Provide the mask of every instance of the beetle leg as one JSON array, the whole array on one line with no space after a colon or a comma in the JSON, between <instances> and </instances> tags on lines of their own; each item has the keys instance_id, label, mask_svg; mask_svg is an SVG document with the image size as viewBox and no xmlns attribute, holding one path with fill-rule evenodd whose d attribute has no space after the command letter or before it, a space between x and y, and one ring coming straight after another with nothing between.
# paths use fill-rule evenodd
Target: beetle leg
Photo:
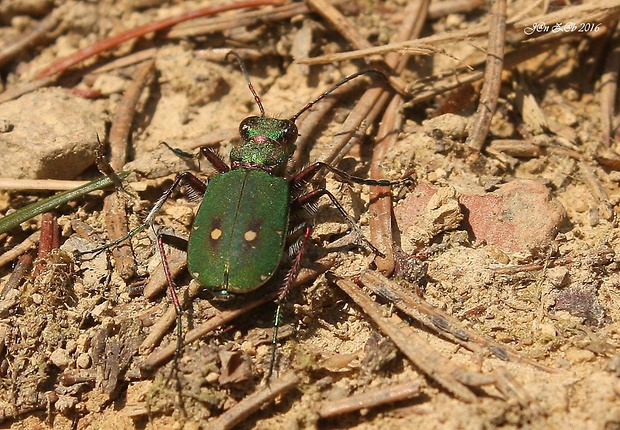
<instances>
[{"instance_id":1,"label":"beetle leg","mask_svg":"<svg viewBox=\"0 0 620 430\"><path fill-rule=\"evenodd\" d=\"M209 147L201 147L201 152L204 157L208 160L219 173L225 173L230 171L230 167L222 158L216 151Z\"/></svg>"},{"instance_id":2,"label":"beetle leg","mask_svg":"<svg viewBox=\"0 0 620 430\"><path fill-rule=\"evenodd\" d=\"M167 243L166 240L169 236L165 234L159 234L157 238L157 242L163 268L172 300L174 306L179 316L183 312L176 292L176 286L173 279L168 263L164 246ZM176 241L178 238L173 236Z\"/></svg>"},{"instance_id":3,"label":"beetle leg","mask_svg":"<svg viewBox=\"0 0 620 430\"><path fill-rule=\"evenodd\" d=\"M291 204L291 211L296 207L303 207L315 203L321 196L325 195L329 197L333 205L335 206L351 227L360 240L375 254L384 258L384 254L375 247L364 235L359 227L332 193L326 189L322 188L311 191L296 198Z\"/></svg>"},{"instance_id":4,"label":"beetle leg","mask_svg":"<svg viewBox=\"0 0 620 430\"><path fill-rule=\"evenodd\" d=\"M225 173L231 169L228 165L218 153L209 147L204 146L200 148L200 152L213 166L219 173ZM196 157L195 155L188 153L177 148L172 147L168 144L166 142L162 142L165 146L177 155L184 158L192 159Z\"/></svg>"},{"instance_id":5,"label":"beetle leg","mask_svg":"<svg viewBox=\"0 0 620 430\"><path fill-rule=\"evenodd\" d=\"M204 194L208 185L196 176L189 172L185 172L177 174L173 183L162 195L156 202L147 215L142 224L138 226L125 235L114 241L88 251L78 253L78 255L91 254L95 254L118 245L128 239L132 237L147 227L151 227L155 237L160 236L154 230L153 226L155 217L164 204L183 180L190 187L193 194L205 195Z\"/></svg>"},{"instance_id":6,"label":"beetle leg","mask_svg":"<svg viewBox=\"0 0 620 430\"><path fill-rule=\"evenodd\" d=\"M176 284L174 282L168 263L164 246L167 241L173 240L177 241L181 239L175 236L171 236L161 233L157 237L157 243L163 268L168 285L168 289L176 312L177 318L176 331L177 329L177 347L175 353L175 358L174 362L177 363L177 360L181 353L183 337L182 330L182 314L183 310L178 297Z\"/></svg>"},{"instance_id":7,"label":"beetle leg","mask_svg":"<svg viewBox=\"0 0 620 430\"><path fill-rule=\"evenodd\" d=\"M189 185L193 192L203 195L205 193L207 185L200 179L196 176L189 172L184 172L177 174L173 183L160 197L155 204L145 219L143 226L152 226L155 217L165 202L169 199L173 192L180 184L183 181Z\"/></svg>"},{"instance_id":8,"label":"beetle leg","mask_svg":"<svg viewBox=\"0 0 620 430\"><path fill-rule=\"evenodd\" d=\"M298 172L291 180L291 185L295 187L308 182L322 169L325 168L347 182L373 186L392 186L411 182L415 179L410 176L397 180L375 179L369 179L353 176L335 167L323 162L315 162Z\"/></svg>"},{"instance_id":9,"label":"beetle leg","mask_svg":"<svg viewBox=\"0 0 620 430\"><path fill-rule=\"evenodd\" d=\"M296 247L295 259L292 266L287 275L278 295L278 301L280 302L286 299L292 283L296 278L299 272L301 265L301 261L309 238L313 230L313 225L309 224L305 224L303 236L298 241L299 245L291 245Z\"/></svg>"},{"instance_id":10,"label":"beetle leg","mask_svg":"<svg viewBox=\"0 0 620 430\"><path fill-rule=\"evenodd\" d=\"M289 293L292 283L296 278L299 272L305 248L307 244L308 240L311 235L313 228L312 224L305 224L304 233L299 242L299 246L292 266L285 278L284 282L278 294L276 311L274 319L274 325L271 352L270 353L270 368L266 380L269 380L274 370L277 346L278 338L278 333L281 322L281 309L284 301Z\"/></svg>"}]
</instances>

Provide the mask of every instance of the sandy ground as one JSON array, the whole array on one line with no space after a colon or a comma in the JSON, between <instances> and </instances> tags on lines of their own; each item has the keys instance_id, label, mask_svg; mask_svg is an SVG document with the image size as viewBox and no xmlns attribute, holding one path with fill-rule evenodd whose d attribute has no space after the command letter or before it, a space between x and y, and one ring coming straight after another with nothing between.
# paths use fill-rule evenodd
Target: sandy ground
<instances>
[{"instance_id":1,"label":"sandy ground","mask_svg":"<svg viewBox=\"0 0 620 430\"><path fill-rule=\"evenodd\" d=\"M255 412L242 412L240 428L408 428L433 429L554 428L620 429L620 304L617 221L619 196L617 164L600 165L600 158L618 159L618 137L602 144L599 80L605 58L605 37L592 41L585 37L564 43L505 72L497 110L487 142L533 142L539 150L525 154L491 149L473 163L464 145L467 120L475 111L480 82L457 105L456 117L433 117L446 102L444 95L400 109L403 125L381 165L390 180L414 171L419 185L397 185L392 191L396 214L397 282L413 297L421 296L431 307L431 330L423 317L407 316L382 300L382 315L399 314L401 328L422 359L435 365L435 379L423 373L425 365L408 360L362 309L323 275L309 273L310 281L292 291L284 307L275 378L296 375L293 387ZM0 282L0 425L9 428L203 428L252 394L265 389L275 308L271 301L247 312L184 348L175 373L170 357L148 373L143 369L151 354L177 342L172 326L147 348L144 343L171 305L164 291L144 298L143 287L161 260L145 232L132 239L138 273L122 280L110 253L73 260L73 249L90 249L109 240L104 225L103 194L94 193L56 210L64 250L49 255L44 272L9 285L13 265L2 266ZM245 64L268 115L288 118L341 78L367 65L347 62L308 67L294 62L292 56L317 55L350 48L316 13L203 36L176 38L151 37L116 48L114 58L154 47L155 77L142 96L132 128L127 199L130 225L136 227L178 172L199 166L204 178L214 173L206 161L185 161L161 143L193 153L203 144L213 144L226 160L240 120L259 113L237 64L214 59L212 47L250 48L253 58ZM63 78L62 87L44 88L0 107L0 115L16 125L29 124L29 144L35 154L53 140L79 141L86 158L94 161L95 135L104 135L124 91L133 80L139 64L96 70L110 58ZM56 38L24 52L1 70L7 87L30 78L46 64L112 33L207 4L191 2L134 7L128 1L73 4ZM515 216L531 215L529 227L509 232L516 246L475 239L462 222L462 196L488 196L517 178L541 183L562 215L548 232L541 225L556 212L546 206L514 207ZM327 260L336 276L347 277L373 268L373 254L355 242L348 225L326 199L320 202L315 230L302 265L311 270ZM312 124L307 146L298 153L298 167L330 156L344 119L373 79L358 80L319 123ZM402 20L401 2L374 4L353 2L340 8L375 45L387 43ZM414 60L403 76L410 83L478 60L483 39L440 46L443 52ZM353 395L394 387L418 387L410 398L321 419L320 408ZM369 237L368 186L346 184L329 175L313 186L327 185ZM160 211L156 222L187 236L198 202L178 191ZM235 310L252 299L241 298L221 305L202 292L187 306L182 329L199 327L222 310ZM368 177L378 125L369 124L368 130L337 166L353 175ZM488 11L485 7L467 13L444 15L426 22L423 36L461 30L486 22ZM7 2L0 39L10 40L51 5L42 1L29 10L16 10ZM73 162L61 161L58 168L43 170L39 178L90 179L98 174L90 160L85 171L75 171ZM40 216L0 237L3 254L39 229ZM43 197L45 193L0 191L2 214ZM32 155L4 163L0 176L21 176L37 171L38 157ZM434 208L426 200L406 199L428 186L448 196ZM523 93L537 101L534 122L519 106ZM470 377L461 396L446 380L447 374ZM99 89L101 96L85 100L66 88ZM190 276L184 272L176 279L182 297L188 290ZM412 227L406 215L418 211L424 223ZM277 288L279 280L255 293L260 298ZM508 16L526 8L517 1L508 6ZM461 347L451 340L454 333L469 340ZM446 220L446 212L456 216L454 225ZM8 148L11 132L1 134ZM450 317L451 328L438 327Z\"/></svg>"}]
</instances>

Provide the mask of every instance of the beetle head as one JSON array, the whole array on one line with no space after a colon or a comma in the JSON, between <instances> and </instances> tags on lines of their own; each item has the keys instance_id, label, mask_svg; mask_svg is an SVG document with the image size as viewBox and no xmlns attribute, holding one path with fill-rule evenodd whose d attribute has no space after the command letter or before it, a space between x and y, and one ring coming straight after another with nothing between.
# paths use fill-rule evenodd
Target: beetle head
<instances>
[{"instance_id":1,"label":"beetle head","mask_svg":"<svg viewBox=\"0 0 620 430\"><path fill-rule=\"evenodd\" d=\"M286 119L279 119L261 116L251 116L242 121L239 128L242 142L231 150L230 158L232 164L248 164L264 166L272 169L278 173L283 172L287 162L295 150L295 142L298 136L298 130L293 121Z\"/></svg>"}]
</instances>

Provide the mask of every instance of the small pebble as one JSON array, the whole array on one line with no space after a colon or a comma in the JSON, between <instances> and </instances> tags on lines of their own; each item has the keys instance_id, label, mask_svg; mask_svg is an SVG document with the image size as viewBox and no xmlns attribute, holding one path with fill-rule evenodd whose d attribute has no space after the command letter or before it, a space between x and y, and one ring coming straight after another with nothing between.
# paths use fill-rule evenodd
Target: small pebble
<instances>
[{"instance_id":1,"label":"small pebble","mask_svg":"<svg viewBox=\"0 0 620 430\"><path fill-rule=\"evenodd\" d=\"M466 118L459 115L449 113L428 120L423 123L424 132L431 136L435 130L440 130L444 136L452 139L459 140L466 138L468 121Z\"/></svg>"},{"instance_id":2,"label":"small pebble","mask_svg":"<svg viewBox=\"0 0 620 430\"><path fill-rule=\"evenodd\" d=\"M13 126L7 118L0 118L0 133L5 133L10 132L13 128Z\"/></svg>"},{"instance_id":3,"label":"small pebble","mask_svg":"<svg viewBox=\"0 0 620 430\"><path fill-rule=\"evenodd\" d=\"M50 362L62 370L68 367L70 362L70 358L69 354L64 348L59 348L52 352L49 358Z\"/></svg>"},{"instance_id":4,"label":"small pebble","mask_svg":"<svg viewBox=\"0 0 620 430\"><path fill-rule=\"evenodd\" d=\"M68 340L66 344L65 348L69 353L73 353L76 351L77 347L77 342L74 340Z\"/></svg>"},{"instance_id":5,"label":"small pebble","mask_svg":"<svg viewBox=\"0 0 620 430\"><path fill-rule=\"evenodd\" d=\"M76 364L78 368L85 369L89 368L91 365L91 360L90 355L86 353L81 353L78 357L76 361Z\"/></svg>"},{"instance_id":6,"label":"small pebble","mask_svg":"<svg viewBox=\"0 0 620 430\"><path fill-rule=\"evenodd\" d=\"M220 376L220 374L216 372L211 372L206 375L205 379L207 382L212 384L217 382Z\"/></svg>"},{"instance_id":7,"label":"small pebble","mask_svg":"<svg viewBox=\"0 0 620 430\"><path fill-rule=\"evenodd\" d=\"M595 355L593 352L588 350L575 348L569 348L565 353L565 358L572 362L588 362L594 359Z\"/></svg>"},{"instance_id":8,"label":"small pebble","mask_svg":"<svg viewBox=\"0 0 620 430\"><path fill-rule=\"evenodd\" d=\"M251 356L255 356L256 354L256 345L252 342L248 341L244 341L241 346L241 350L247 354Z\"/></svg>"},{"instance_id":9,"label":"small pebble","mask_svg":"<svg viewBox=\"0 0 620 430\"><path fill-rule=\"evenodd\" d=\"M42 304L43 300L41 294L37 293L33 293L31 296L32 302L37 305L38 305Z\"/></svg>"},{"instance_id":10,"label":"small pebble","mask_svg":"<svg viewBox=\"0 0 620 430\"><path fill-rule=\"evenodd\" d=\"M110 309L110 305L108 301L104 301L104 302L94 307L91 313L93 317L94 317L98 319L100 318Z\"/></svg>"},{"instance_id":11,"label":"small pebble","mask_svg":"<svg viewBox=\"0 0 620 430\"><path fill-rule=\"evenodd\" d=\"M546 338L554 338L557 336L557 332L555 328L552 324L546 323L541 323L538 328L539 333Z\"/></svg>"}]
</instances>

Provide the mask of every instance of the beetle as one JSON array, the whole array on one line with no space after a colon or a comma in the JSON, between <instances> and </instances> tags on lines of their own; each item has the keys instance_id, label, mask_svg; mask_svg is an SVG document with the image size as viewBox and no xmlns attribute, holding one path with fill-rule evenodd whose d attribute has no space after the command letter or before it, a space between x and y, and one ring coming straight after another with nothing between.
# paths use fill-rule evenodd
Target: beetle
<instances>
[{"instance_id":1,"label":"beetle","mask_svg":"<svg viewBox=\"0 0 620 430\"><path fill-rule=\"evenodd\" d=\"M239 130L241 141L230 151L230 164L226 163L215 151L208 147L201 147L200 152L218 172L206 182L189 172L178 173L171 185L156 202L141 226L131 232L128 237L148 226L154 228L154 217L182 182L194 192L203 197L190 230L187 246L187 265L191 276L219 299L227 299L257 290L271 279L281 265L289 237L297 237L290 246L294 251L294 260L278 293L269 376L272 372L282 303L299 271L304 250L313 228L312 222L305 220L296 223L298 213L303 209L313 213L320 197L327 196L346 220L361 241L374 253L382 255L364 236L360 229L331 192L323 187L304 192L304 187L320 170L327 169L346 181L368 185L389 186L407 182L410 178L393 181L380 179L365 179L352 176L324 162L315 162L290 177L286 177L287 163L295 151L298 132L295 122L301 114L342 85L364 74L375 73L385 77L375 70L360 71L344 78L288 119L280 119L267 116L260 100L252 85L244 63L236 52L232 51L228 54L235 56L260 111L260 116L249 116L240 123ZM156 233L158 247L172 300L177 312L178 356L181 342L181 307L166 258L165 245L171 238L168 234ZM179 150L173 150L183 156L192 156Z\"/></svg>"}]
</instances>

